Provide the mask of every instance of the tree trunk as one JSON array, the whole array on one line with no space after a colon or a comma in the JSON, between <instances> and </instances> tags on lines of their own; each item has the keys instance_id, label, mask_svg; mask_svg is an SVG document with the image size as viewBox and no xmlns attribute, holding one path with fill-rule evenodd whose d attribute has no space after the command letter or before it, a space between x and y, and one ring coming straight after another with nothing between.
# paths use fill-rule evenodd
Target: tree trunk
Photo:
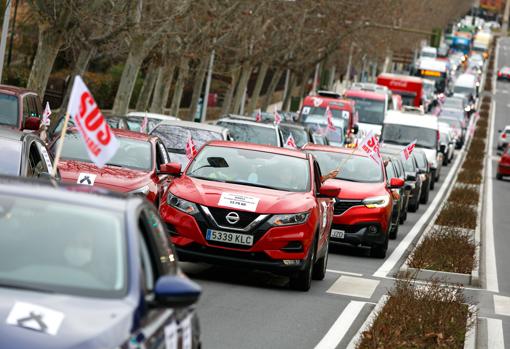
<instances>
[{"instance_id":1,"label":"tree trunk","mask_svg":"<svg viewBox=\"0 0 510 349\"><path fill-rule=\"evenodd\" d=\"M302 99L307 93L306 89L307 87L308 81L312 70L310 69L305 69L304 73L303 74L301 83L299 91L299 97Z\"/></svg>"},{"instance_id":2,"label":"tree trunk","mask_svg":"<svg viewBox=\"0 0 510 349\"><path fill-rule=\"evenodd\" d=\"M144 111L148 110L150 100L153 93L155 82L156 84L156 79L158 75L158 68L156 62L152 61L149 66L145 77L143 81L142 87L139 95L135 109L138 111Z\"/></svg>"},{"instance_id":3,"label":"tree trunk","mask_svg":"<svg viewBox=\"0 0 510 349\"><path fill-rule=\"evenodd\" d=\"M131 98L138 74L142 63L147 54L141 45L132 44L131 48L126 61L121 78L117 91L112 110L112 115L125 115L128 111Z\"/></svg>"},{"instance_id":4,"label":"tree trunk","mask_svg":"<svg viewBox=\"0 0 510 349\"><path fill-rule=\"evenodd\" d=\"M210 57L203 57L200 62L197 68L193 85L193 92L191 101L190 110L188 116L189 120L193 121L197 110L200 97L202 93L204 80L208 62ZM207 96L204 96L203 103L207 103Z\"/></svg>"},{"instance_id":5,"label":"tree trunk","mask_svg":"<svg viewBox=\"0 0 510 349\"><path fill-rule=\"evenodd\" d=\"M232 78L228 89L223 101L222 107L220 115L224 115L229 113L235 89L239 79L240 73L240 67L235 67L232 73Z\"/></svg>"},{"instance_id":6,"label":"tree trunk","mask_svg":"<svg viewBox=\"0 0 510 349\"><path fill-rule=\"evenodd\" d=\"M290 102L296 83L297 79L296 78L296 73L292 72L291 71L291 75L289 83L289 87L286 94L283 99L282 108L283 111L288 111L290 107Z\"/></svg>"},{"instance_id":7,"label":"tree trunk","mask_svg":"<svg viewBox=\"0 0 510 349\"><path fill-rule=\"evenodd\" d=\"M38 93L42 101L48 80L52 70L58 52L64 41L65 34L57 30L39 28L38 44L35 57L27 84L27 88Z\"/></svg>"},{"instance_id":8,"label":"tree trunk","mask_svg":"<svg viewBox=\"0 0 510 349\"><path fill-rule=\"evenodd\" d=\"M249 79L251 75L252 68L248 62L245 62L243 65L242 71L236 91L232 110L234 114L240 113L239 112L241 103L243 99L243 95L246 93L246 89Z\"/></svg>"},{"instance_id":9,"label":"tree trunk","mask_svg":"<svg viewBox=\"0 0 510 349\"><path fill-rule=\"evenodd\" d=\"M189 69L189 58L182 57L179 64L179 68L178 77L175 86L174 94L172 100L171 106L170 115L178 117L179 110L185 84L188 75Z\"/></svg>"},{"instance_id":10,"label":"tree trunk","mask_svg":"<svg viewBox=\"0 0 510 349\"><path fill-rule=\"evenodd\" d=\"M175 66L172 61L168 61L164 66L160 68L158 73L157 78L154 89L154 93L150 110L151 112L156 113L163 114L168 100L168 96L169 92L172 82L175 69Z\"/></svg>"},{"instance_id":11,"label":"tree trunk","mask_svg":"<svg viewBox=\"0 0 510 349\"><path fill-rule=\"evenodd\" d=\"M278 83L279 82L283 72L282 70L276 70L274 72L266 93L262 107L262 111L267 111L268 106L270 105L272 101L272 97L274 93Z\"/></svg>"},{"instance_id":12,"label":"tree trunk","mask_svg":"<svg viewBox=\"0 0 510 349\"><path fill-rule=\"evenodd\" d=\"M68 103L73 83L74 83L74 77L77 75L83 76L86 71L87 71L89 63L92 58L96 53L98 49L94 46L89 47L83 47L81 48L71 74L61 106L61 109L66 108Z\"/></svg>"},{"instance_id":13,"label":"tree trunk","mask_svg":"<svg viewBox=\"0 0 510 349\"><path fill-rule=\"evenodd\" d=\"M249 116L256 108L259 96L269 67L267 63L262 63L259 70L257 77L256 83L248 105L247 112Z\"/></svg>"}]
</instances>

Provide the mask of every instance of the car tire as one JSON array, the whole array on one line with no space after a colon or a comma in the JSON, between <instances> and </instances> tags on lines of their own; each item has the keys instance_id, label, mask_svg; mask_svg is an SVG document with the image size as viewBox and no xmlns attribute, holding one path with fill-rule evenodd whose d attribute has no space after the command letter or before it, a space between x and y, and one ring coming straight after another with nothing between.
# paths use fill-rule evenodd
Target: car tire
<instances>
[{"instance_id":1,"label":"car tire","mask_svg":"<svg viewBox=\"0 0 510 349\"><path fill-rule=\"evenodd\" d=\"M319 281L324 279L326 274L327 266L329 251L329 237L325 247L326 248L325 255L316 262L313 267L312 278Z\"/></svg>"},{"instance_id":2,"label":"car tire","mask_svg":"<svg viewBox=\"0 0 510 349\"><path fill-rule=\"evenodd\" d=\"M431 176L430 185L430 190L434 190L435 186L435 182L436 182L435 178L432 178ZM435 172L434 175L435 177Z\"/></svg>"},{"instance_id":3,"label":"car tire","mask_svg":"<svg viewBox=\"0 0 510 349\"><path fill-rule=\"evenodd\" d=\"M503 179L503 176L499 173L496 174L496 179L501 180Z\"/></svg>"},{"instance_id":4,"label":"car tire","mask_svg":"<svg viewBox=\"0 0 510 349\"><path fill-rule=\"evenodd\" d=\"M413 212L413 213L417 211L418 209L418 200L415 201L417 202L411 203L409 204L408 209L409 212Z\"/></svg>"},{"instance_id":5,"label":"car tire","mask_svg":"<svg viewBox=\"0 0 510 349\"><path fill-rule=\"evenodd\" d=\"M399 229L399 226L398 221L392 228L390 231L389 235L389 239L391 239L393 240L397 238L398 233Z\"/></svg>"},{"instance_id":6,"label":"car tire","mask_svg":"<svg viewBox=\"0 0 510 349\"><path fill-rule=\"evenodd\" d=\"M399 224L404 224L404 223L407 219L407 209L406 207L405 212L401 213L401 215L399 219Z\"/></svg>"},{"instance_id":7,"label":"car tire","mask_svg":"<svg viewBox=\"0 0 510 349\"><path fill-rule=\"evenodd\" d=\"M446 154L443 159L443 163L442 161L443 166L448 166L449 160L448 161L448 157Z\"/></svg>"},{"instance_id":8,"label":"car tire","mask_svg":"<svg viewBox=\"0 0 510 349\"><path fill-rule=\"evenodd\" d=\"M313 245L312 250L307 259L306 264L304 269L299 271L290 278L290 288L296 290L305 292L309 290L311 286L314 262L316 251L316 244Z\"/></svg>"},{"instance_id":9,"label":"car tire","mask_svg":"<svg viewBox=\"0 0 510 349\"><path fill-rule=\"evenodd\" d=\"M384 243L381 245L372 245L370 253L371 257L382 259L383 259L386 257L388 246L389 241L388 236L387 236Z\"/></svg>"},{"instance_id":10,"label":"car tire","mask_svg":"<svg viewBox=\"0 0 510 349\"><path fill-rule=\"evenodd\" d=\"M420 203L423 204L427 204L429 200L430 188L431 187L427 187L424 192L420 199Z\"/></svg>"}]
</instances>

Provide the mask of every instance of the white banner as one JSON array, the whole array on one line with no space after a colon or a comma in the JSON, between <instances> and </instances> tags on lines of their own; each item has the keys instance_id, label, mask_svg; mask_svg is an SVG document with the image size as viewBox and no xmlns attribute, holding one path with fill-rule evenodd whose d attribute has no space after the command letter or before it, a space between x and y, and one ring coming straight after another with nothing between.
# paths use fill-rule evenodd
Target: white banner
<instances>
[{"instance_id":1,"label":"white banner","mask_svg":"<svg viewBox=\"0 0 510 349\"><path fill-rule=\"evenodd\" d=\"M98 107L92 95L84 83L80 76L76 76L74 80L67 111L72 119L82 138L86 147L89 157L99 168L103 167L115 154L119 146L118 141L112 132L109 126Z\"/></svg>"},{"instance_id":2,"label":"white banner","mask_svg":"<svg viewBox=\"0 0 510 349\"><path fill-rule=\"evenodd\" d=\"M366 152L370 158L376 162L379 166L381 163L381 158L379 148L379 142L377 138L373 133L373 131L370 131L359 145L358 148Z\"/></svg>"}]
</instances>

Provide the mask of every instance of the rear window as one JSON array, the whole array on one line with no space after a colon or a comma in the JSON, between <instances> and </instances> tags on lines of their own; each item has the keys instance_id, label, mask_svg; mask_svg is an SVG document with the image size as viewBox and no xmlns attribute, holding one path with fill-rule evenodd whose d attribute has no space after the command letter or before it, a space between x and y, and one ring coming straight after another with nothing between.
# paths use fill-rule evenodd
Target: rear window
<instances>
[{"instance_id":1,"label":"rear window","mask_svg":"<svg viewBox=\"0 0 510 349\"><path fill-rule=\"evenodd\" d=\"M19 114L18 107L18 100L16 96L9 95L0 93L0 124L18 127L18 118Z\"/></svg>"},{"instance_id":2,"label":"rear window","mask_svg":"<svg viewBox=\"0 0 510 349\"><path fill-rule=\"evenodd\" d=\"M213 140L221 140L222 136L220 133L212 131L173 125L169 125L159 124L151 133L151 134L159 137L163 142L168 151L175 153L180 153L184 154L187 141L190 135L198 150L207 142Z\"/></svg>"},{"instance_id":3,"label":"rear window","mask_svg":"<svg viewBox=\"0 0 510 349\"><path fill-rule=\"evenodd\" d=\"M437 145L437 130L423 127L410 126L398 124L385 124L382 130L381 138L381 142L392 144L396 144L405 146L416 140L416 146L425 148L435 149Z\"/></svg>"},{"instance_id":4,"label":"rear window","mask_svg":"<svg viewBox=\"0 0 510 349\"><path fill-rule=\"evenodd\" d=\"M219 121L217 125L224 127L230 130L230 133L234 141L248 142L253 143L264 145L269 145L278 146L278 141L277 134L273 128L258 126L254 124L233 123L226 121Z\"/></svg>"}]
</instances>

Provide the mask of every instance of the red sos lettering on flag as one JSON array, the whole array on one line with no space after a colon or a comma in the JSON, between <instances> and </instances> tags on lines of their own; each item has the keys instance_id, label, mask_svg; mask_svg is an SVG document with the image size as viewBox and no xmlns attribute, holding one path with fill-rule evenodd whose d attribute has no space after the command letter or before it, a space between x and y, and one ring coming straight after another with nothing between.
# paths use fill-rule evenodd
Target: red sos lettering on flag
<instances>
[{"instance_id":1,"label":"red sos lettering on flag","mask_svg":"<svg viewBox=\"0 0 510 349\"><path fill-rule=\"evenodd\" d=\"M103 167L113 156L118 148L118 141L112 133L110 128L99 109L93 97L80 77L76 76L74 82L68 107L68 112L73 119L74 123L80 134L86 146L90 159L99 167Z\"/></svg>"}]
</instances>

